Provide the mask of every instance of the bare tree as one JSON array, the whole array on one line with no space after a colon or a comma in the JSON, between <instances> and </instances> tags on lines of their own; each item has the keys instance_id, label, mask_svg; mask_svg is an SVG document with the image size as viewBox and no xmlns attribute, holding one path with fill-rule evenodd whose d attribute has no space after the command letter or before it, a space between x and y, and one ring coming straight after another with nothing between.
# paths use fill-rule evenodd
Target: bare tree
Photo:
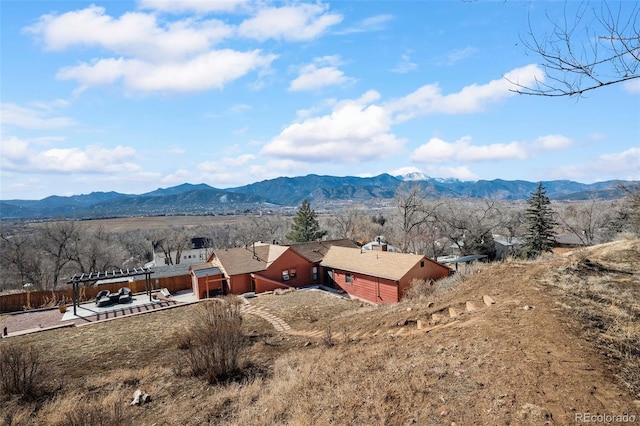
<instances>
[{"instance_id":1,"label":"bare tree","mask_svg":"<svg viewBox=\"0 0 640 426\"><path fill-rule=\"evenodd\" d=\"M136 265L143 264L153 260L153 252L152 235L148 230L138 230L119 233L115 237L124 248L129 255L129 261Z\"/></svg>"},{"instance_id":2,"label":"bare tree","mask_svg":"<svg viewBox=\"0 0 640 426\"><path fill-rule=\"evenodd\" d=\"M336 212L330 222L330 224L337 229L337 235L341 238L356 239L356 231L363 215L359 209L353 205L342 210Z\"/></svg>"},{"instance_id":3,"label":"bare tree","mask_svg":"<svg viewBox=\"0 0 640 426\"><path fill-rule=\"evenodd\" d=\"M544 96L580 96L591 90L640 78L639 68L640 62L640 29L639 23L640 7L637 1L612 2L600 1L593 3L586 1L581 3L565 2L564 13L561 17L546 15L553 28L549 32L533 28L530 18L528 35L522 39L527 49L540 57L547 81L539 80L531 87L522 86L516 82L511 82L519 88L513 91L522 94Z\"/></svg>"},{"instance_id":4,"label":"bare tree","mask_svg":"<svg viewBox=\"0 0 640 426\"><path fill-rule=\"evenodd\" d=\"M189 247L191 241L184 229L170 228L158 231L154 234L153 245L161 250L167 264L171 265L180 263L182 252ZM174 259L174 252L175 254L175 262Z\"/></svg>"},{"instance_id":5,"label":"bare tree","mask_svg":"<svg viewBox=\"0 0 640 426\"><path fill-rule=\"evenodd\" d=\"M256 241L261 241L271 243L278 243L284 241L289 230L289 221L282 216L268 215L263 215L261 216L253 217L245 229L246 231L245 243L252 243Z\"/></svg>"},{"instance_id":6,"label":"bare tree","mask_svg":"<svg viewBox=\"0 0 640 426\"><path fill-rule=\"evenodd\" d=\"M634 183L622 184L622 183L617 186L625 195L616 213L616 216L611 224L614 232L629 232L640 236L640 183Z\"/></svg>"},{"instance_id":7,"label":"bare tree","mask_svg":"<svg viewBox=\"0 0 640 426\"><path fill-rule=\"evenodd\" d=\"M458 247L462 254L486 254L492 257L495 253L495 244L493 238L494 229L498 228L502 223L496 201L488 199L482 200L459 200L449 199L444 203L440 205L436 214L438 224L443 233L447 236L451 243Z\"/></svg>"},{"instance_id":8,"label":"bare tree","mask_svg":"<svg viewBox=\"0 0 640 426\"><path fill-rule=\"evenodd\" d=\"M3 272L1 275L3 283L11 287L21 287L26 284L30 283L37 288L41 287L44 281L43 265L37 244L36 245L32 235L26 234L15 234L11 235L3 233L0 237L0 260Z\"/></svg>"},{"instance_id":9,"label":"bare tree","mask_svg":"<svg viewBox=\"0 0 640 426\"><path fill-rule=\"evenodd\" d=\"M51 279L50 283L52 288L56 287L64 269L74 258L71 247L80 237L78 226L75 221L61 221L57 222L46 223L39 231L42 251L46 254L51 263ZM45 283L46 288L49 283Z\"/></svg>"},{"instance_id":10,"label":"bare tree","mask_svg":"<svg viewBox=\"0 0 640 426\"><path fill-rule=\"evenodd\" d=\"M424 246L429 244L426 240L427 230L430 226L434 218L433 207L427 203L428 193L420 186L415 184L410 186L404 185L399 186L394 199L396 210L395 220L396 228L399 233L399 244L402 252L424 252Z\"/></svg>"},{"instance_id":11,"label":"bare tree","mask_svg":"<svg viewBox=\"0 0 640 426\"><path fill-rule=\"evenodd\" d=\"M612 217L611 212L610 203L593 199L585 202L578 202L562 204L557 211L557 216L561 225L574 235L585 245L589 246L595 243L603 242L601 237L605 232L606 228Z\"/></svg>"},{"instance_id":12,"label":"bare tree","mask_svg":"<svg viewBox=\"0 0 640 426\"><path fill-rule=\"evenodd\" d=\"M518 203L510 202L506 202L502 201L497 205L500 218L500 230L508 242L512 242L514 238L521 236L526 232L525 221L525 206Z\"/></svg>"},{"instance_id":13,"label":"bare tree","mask_svg":"<svg viewBox=\"0 0 640 426\"><path fill-rule=\"evenodd\" d=\"M78 230L78 237L70 242L70 246L68 250L70 259L76 264L82 273L94 271L102 271L112 268L121 268L127 257L126 251L114 234L108 233L102 226L95 229L90 229L82 226Z\"/></svg>"}]
</instances>

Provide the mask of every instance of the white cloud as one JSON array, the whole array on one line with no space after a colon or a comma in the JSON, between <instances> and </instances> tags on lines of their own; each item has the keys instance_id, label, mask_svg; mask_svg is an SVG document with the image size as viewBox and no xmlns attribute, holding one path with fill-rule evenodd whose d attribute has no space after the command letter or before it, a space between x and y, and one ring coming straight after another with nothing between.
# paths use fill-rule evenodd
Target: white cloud
<instances>
[{"instance_id":1,"label":"white cloud","mask_svg":"<svg viewBox=\"0 0 640 426\"><path fill-rule=\"evenodd\" d=\"M139 6L143 9L150 9L170 13L181 13L186 12L207 13L232 12L246 9L251 1L247 0L215 0L211 1L205 0L139 0Z\"/></svg>"},{"instance_id":2,"label":"white cloud","mask_svg":"<svg viewBox=\"0 0 640 426\"><path fill-rule=\"evenodd\" d=\"M140 171L140 166L130 161L135 155L135 150L130 147L120 146L110 149L97 145L86 146L82 149L77 147L65 148L57 148L41 149L35 142L12 137L2 138L1 149L1 169L6 170L25 173L62 173L67 174L76 173L101 174L134 173Z\"/></svg>"},{"instance_id":3,"label":"white cloud","mask_svg":"<svg viewBox=\"0 0 640 426\"><path fill-rule=\"evenodd\" d=\"M416 63L412 62L408 54L402 54L400 62L390 71L402 74L417 70L418 66Z\"/></svg>"},{"instance_id":4,"label":"white cloud","mask_svg":"<svg viewBox=\"0 0 640 426\"><path fill-rule=\"evenodd\" d=\"M427 143L420 146L412 153L411 160L421 163L440 163L453 161L476 162L515 159L523 159L527 158L527 154L523 144L516 142L505 144L475 145L471 144L471 136L466 136L454 142L447 142L438 138L432 138Z\"/></svg>"},{"instance_id":5,"label":"white cloud","mask_svg":"<svg viewBox=\"0 0 640 426\"><path fill-rule=\"evenodd\" d=\"M226 157L220 160L201 162L197 167L200 173L198 179L202 181L209 182L214 186L223 188L244 185L252 182L284 176L298 175L308 170L308 164L286 159L270 159L264 163L257 163L258 157L252 154L242 154L235 157ZM238 174L238 170L243 171Z\"/></svg>"},{"instance_id":6,"label":"white cloud","mask_svg":"<svg viewBox=\"0 0 640 426\"><path fill-rule=\"evenodd\" d=\"M342 101L336 104L330 114L317 117L311 117L287 126L281 133L263 147L262 154L274 157L299 161L324 161L357 162L383 158L396 154L403 148L404 141L396 138L390 131L391 124L389 114L383 107L372 103L380 97L377 92L371 91L364 94L360 99Z\"/></svg>"},{"instance_id":7,"label":"white cloud","mask_svg":"<svg viewBox=\"0 0 640 426\"><path fill-rule=\"evenodd\" d=\"M545 151L550 150L558 150L568 148L572 143L571 139L559 134L553 134L551 135L543 136L536 139L533 145Z\"/></svg>"},{"instance_id":8,"label":"white cloud","mask_svg":"<svg viewBox=\"0 0 640 426\"><path fill-rule=\"evenodd\" d=\"M228 49L207 52L186 62L161 63L157 64L134 59L104 59L92 64L85 63L78 66L63 68L58 73L57 78L64 80L77 80L84 86L89 86L113 84L122 78L125 88L140 91L170 91L183 92L222 88L228 83L241 77L258 68L269 67L272 61L276 59L276 55L262 55L260 51L240 52Z\"/></svg>"},{"instance_id":9,"label":"white cloud","mask_svg":"<svg viewBox=\"0 0 640 426\"><path fill-rule=\"evenodd\" d=\"M419 163L430 164L459 161L464 162L476 162L506 160L522 160L536 155L546 151L555 151L568 148L572 143L571 139L559 134L540 136L533 141L513 141L509 143L498 143L483 145L475 145L471 143L472 137L465 136L454 142L448 142L438 138L432 138L427 143L420 146L412 153L411 159ZM461 169L460 173L465 172Z\"/></svg>"},{"instance_id":10,"label":"white cloud","mask_svg":"<svg viewBox=\"0 0 640 426\"><path fill-rule=\"evenodd\" d=\"M411 166L406 166L393 170L388 173L393 176L402 176L413 173L419 173L417 174L424 173L419 168Z\"/></svg>"},{"instance_id":11,"label":"white cloud","mask_svg":"<svg viewBox=\"0 0 640 426\"><path fill-rule=\"evenodd\" d=\"M327 86L338 85L342 85L356 81L353 79L345 76L343 72L336 67L341 64L339 56L324 56L326 57L315 58L314 63L303 66L300 70L299 76L290 83L288 91L302 91L317 90Z\"/></svg>"},{"instance_id":12,"label":"white cloud","mask_svg":"<svg viewBox=\"0 0 640 426\"><path fill-rule=\"evenodd\" d=\"M453 178L458 179L464 181L475 181L480 178L466 166L450 167L442 166L444 167L438 167L437 170L436 175L443 178Z\"/></svg>"},{"instance_id":13,"label":"white cloud","mask_svg":"<svg viewBox=\"0 0 640 426\"><path fill-rule=\"evenodd\" d=\"M2 103L0 106L0 123L3 125L10 125L32 129L55 129L73 126L77 124L76 121L68 117L54 116L54 109L52 104L40 103L37 108L28 108L19 106L13 103ZM55 102L53 105L60 104Z\"/></svg>"},{"instance_id":14,"label":"white cloud","mask_svg":"<svg viewBox=\"0 0 640 426\"><path fill-rule=\"evenodd\" d=\"M84 9L73 11L58 15L52 14L42 16L36 24L25 28L26 32L41 38L46 49L58 51L76 46L95 47L109 50L117 54L155 60L170 58L176 59L207 51L212 45L232 35L234 29L218 20L202 20L188 19L176 21L162 26L154 15L140 12L127 12L117 19L105 14L105 8L93 5Z\"/></svg>"},{"instance_id":15,"label":"white cloud","mask_svg":"<svg viewBox=\"0 0 640 426\"><path fill-rule=\"evenodd\" d=\"M309 167L308 163L284 158L273 158L262 164L255 164L248 168L253 181L259 180L272 179L283 176L297 176L309 173Z\"/></svg>"},{"instance_id":16,"label":"white cloud","mask_svg":"<svg viewBox=\"0 0 640 426\"><path fill-rule=\"evenodd\" d=\"M342 35L357 33L376 31L380 31L385 29L387 25L386 24L393 19L393 16L388 14L381 14L366 18L362 20L354 25L344 29L337 31L337 34Z\"/></svg>"},{"instance_id":17,"label":"white cloud","mask_svg":"<svg viewBox=\"0 0 640 426\"><path fill-rule=\"evenodd\" d=\"M229 49L213 49L217 43L237 33L237 28L215 19L206 20L193 17L172 21L159 20L155 14L140 12L129 12L115 18L106 14L105 8L93 5L84 9L58 14L44 15L34 24L23 30L41 39L45 48L51 50L63 50L75 47L94 48L114 53L111 57L97 56L89 62L84 62L61 68L56 77L63 80L77 80L80 85L79 92L93 86L110 85L122 82L125 89L137 91L167 91L186 92L221 88L233 81L256 70L262 76L278 56L271 54L263 54L260 50L240 51ZM294 10L303 9L310 10L311 15L305 23L310 27L294 29L301 32L314 32L326 14L321 13L325 9L318 5L307 7L293 7ZM158 7L176 11L181 8L161 2L143 3L142 7ZM202 4L202 9L214 10L218 7ZM197 7L195 3L183 4L186 9Z\"/></svg>"},{"instance_id":18,"label":"white cloud","mask_svg":"<svg viewBox=\"0 0 640 426\"><path fill-rule=\"evenodd\" d=\"M484 85L471 85L454 94L442 95L436 85L427 85L400 99L386 103L375 103L381 97L377 91L366 92L360 99L326 102L332 109L330 114L314 116L315 110L298 111L298 122L292 123L263 147L262 154L274 157L299 161L320 161L359 162L382 158L398 153L404 146L404 140L398 138L390 131L393 125L421 115L438 113L461 114L482 110L484 106L513 95L508 89L510 83L503 78ZM412 153L415 160L421 162L444 161L483 161L527 157L526 146L519 142L481 146L472 145L468 136L452 144L435 138ZM541 72L536 65L512 70L508 75L512 80L536 78Z\"/></svg>"},{"instance_id":19,"label":"white cloud","mask_svg":"<svg viewBox=\"0 0 640 426\"><path fill-rule=\"evenodd\" d=\"M570 164L549 171L548 174L559 179L571 179L586 182L591 181L591 182L608 180L612 179L635 180L640 179L640 147L632 147L624 151L613 153L604 154L582 164Z\"/></svg>"},{"instance_id":20,"label":"white cloud","mask_svg":"<svg viewBox=\"0 0 640 426\"><path fill-rule=\"evenodd\" d=\"M166 175L161 178L160 181L163 185L176 185L181 184L187 182L194 181L194 179L198 180L191 171L183 169L179 169L171 173Z\"/></svg>"},{"instance_id":21,"label":"white cloud","mask_svg":"<svg viewBox=\"0 0 640 426\"><path fill-rule=\"evenodd\" d=\"M292 41L302 41L309 40L319 37L332 26L341 22L343 18L340 14L328 13L328 7L319 3L313 4L300 3L290 6L286 6L278 8L268 7L258 10L255 16L244 21L238 26L238 34L243 37L264 41L268 39L282 39Z\"/></svg>"},{"instance_id":22,"label":"white cloud","mask_svg":"<svg viewBox=\"0 0 640 426\"><path fill-rule=\"evenodd\" d=\"M623 87L624 87L626 91L633 94L637 94L640 93L640 78L630 80L624 83Z\"/></svg>"},{"instance_id":23,"label":"white cloud","mask_svg":"<svg viewBox=\"0 0 640 426\"><path fill-rule=\"evenodd\" d=\"M472 55L478 51L476 48L471 47L467 47L462 49L457 49L451 52L447 55L446 60L441 62L441 65L453 65L458 62Z\"/></svg>"},{"instance_id":24,"label":"white cloud","mask_svg":"<svg viewBox=\"0 0 640 426\"><path fill-rule=\"evenodd\" d=\"M513 70L505 75L505 78L493 80L483 85L472 84L463 88L460 92L447 95L443 95L437 84L426 85L400 99L390 102L387 106L395 113L394 122L403 122L418 116L438 113L451 114L463 114L476 112L484 110L487 105L499 102L516 94L508 89L513 87L512 81L525 86L536 81L542 81L544 77L543 71L536 65L529 65L524 67Z\"/></svg>"}]
</instances>

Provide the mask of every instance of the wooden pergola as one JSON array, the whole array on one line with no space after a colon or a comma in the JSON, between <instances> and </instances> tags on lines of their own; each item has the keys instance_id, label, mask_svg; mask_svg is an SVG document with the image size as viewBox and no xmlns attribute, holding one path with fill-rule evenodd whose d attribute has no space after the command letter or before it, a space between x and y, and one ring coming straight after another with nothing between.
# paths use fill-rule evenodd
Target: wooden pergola
<instances>
[{"instance_id":1,"label":"wooden pergola","mask_svg":"<svg viewBox=\"0 0 640 426\"><path fill-rule=\"evenodd\" d=\"M74 315L77 315L77 307L79 304L79 285L95 282L100 280L111 279L134 277L134 276L145 275L145 284L146 292L149 296L149 300L152 301L152 292L151 279L150 277L153 272L147 267L139 267L141 268L125 269L114 269L101 272L79 273L73 275L67 282L67 284L72 284L73 288L73 303Z\"/></svg>"}]
</instances>

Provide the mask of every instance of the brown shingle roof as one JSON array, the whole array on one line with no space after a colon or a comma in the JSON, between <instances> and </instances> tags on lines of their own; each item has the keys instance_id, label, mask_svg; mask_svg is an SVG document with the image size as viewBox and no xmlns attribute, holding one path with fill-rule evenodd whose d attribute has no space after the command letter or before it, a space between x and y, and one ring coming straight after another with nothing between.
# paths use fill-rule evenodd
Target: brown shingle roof
<instances>
[{"instance_id":1,"label":"brown shingle roof","mask_svg":"<svg viewBox=\"0 0 640 426\"><path fill-rule=\"evenodd\" d=\"M250 246L246 248L235 248L215 251L214 256L229 276L261 271L266 270L268 266L284 253L289 248L285 246L255 243L255 257L254 254L254 248Z\"/></svg>"},{"instance_id":2,"label":"brown shingle roof","mask_svg":"<svg viewBox=\"0 0 640 426\"><path fill-rule=\"evenodd\" d=\"M348 239L339 239L335 240L319 241L300 243L290 245L291 249L299 254L306 259L313 263L317 263L322 261L329 248L335 246L351 248L358 248L357 244Z\"/></svg>"},{"instance_id":3,"label":"brown shingle roof","mask_svg":"<svg viewBox=\"0 0 640 426\"><path fill-rule=\"evenodd\" d=\"M423 260L430 260L422 255L417 255L391 252L364 250L334 246L329 249L321 263L322 266L347 271L364 274L376 277L399 280L403 277L418 263Z\"/></svg>"}]
</instances>

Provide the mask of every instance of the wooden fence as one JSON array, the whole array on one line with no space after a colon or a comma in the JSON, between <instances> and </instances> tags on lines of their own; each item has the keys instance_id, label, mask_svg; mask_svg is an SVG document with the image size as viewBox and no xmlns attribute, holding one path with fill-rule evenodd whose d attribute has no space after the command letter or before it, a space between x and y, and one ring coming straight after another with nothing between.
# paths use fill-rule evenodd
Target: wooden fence
<instances>
[{"instance_id":1,"label":"wooden fence","mask_svg":"<svg viewBox=\"0 0 640 426\"><path fill-rule=\"evenodd\" d=\"M73 303L73 294L71 285L65 285L64 289L44 291L34 291L0 295L0 313L5 313L56 306L61 302L69 305ZM98 292L102 290L108 290L112 292L117 292L120 287L129 287L133 293L144 293L146 290L145 278L131 282L125 282L106 284L98 286L79 286L80 301L88 301L94 299ZM152 291L166 288L172 293L184 290L190 290L192 286L190 275L182 275L155 279L152 275L151 282Z\"/></svg>"}]
</instances>

